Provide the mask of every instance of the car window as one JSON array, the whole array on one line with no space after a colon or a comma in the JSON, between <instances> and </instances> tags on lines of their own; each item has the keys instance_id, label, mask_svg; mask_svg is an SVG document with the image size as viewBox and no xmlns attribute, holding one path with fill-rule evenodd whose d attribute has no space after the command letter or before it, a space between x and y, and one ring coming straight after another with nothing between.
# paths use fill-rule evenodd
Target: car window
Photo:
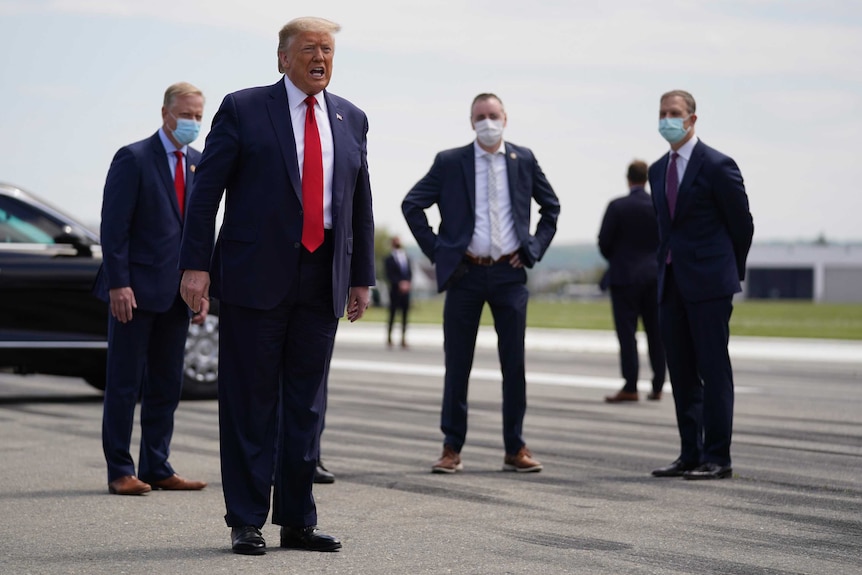
<instances>
[{"instance_id":1,"label":"car window","mask_svg":"<svg viewBox=\"0 0 862 575\"><path fill-rule=\"evenodd\" d=\"M0 196L0 242L7 243L22 243L55 244L54 238L59 236L65 231L61 225L47 217L39 210L10 198Z\"/></svg>"}]
</instances>

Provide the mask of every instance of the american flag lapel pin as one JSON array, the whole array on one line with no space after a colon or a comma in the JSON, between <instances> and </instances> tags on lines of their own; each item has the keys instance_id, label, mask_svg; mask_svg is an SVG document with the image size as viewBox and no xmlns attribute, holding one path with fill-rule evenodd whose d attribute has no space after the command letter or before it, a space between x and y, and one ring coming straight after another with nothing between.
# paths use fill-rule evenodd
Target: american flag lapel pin
<instances>
[{"instance_id":1,"label":"american flag lapel pin","mask_svg":"<svg viewBox=\"0 0 862 575\"><path fill-rule=\"evenodd\" d=\"M340 113L336 113L336 116L337 120L342 121L343 119L342 115Z\"/></svg>"}]
</instances>

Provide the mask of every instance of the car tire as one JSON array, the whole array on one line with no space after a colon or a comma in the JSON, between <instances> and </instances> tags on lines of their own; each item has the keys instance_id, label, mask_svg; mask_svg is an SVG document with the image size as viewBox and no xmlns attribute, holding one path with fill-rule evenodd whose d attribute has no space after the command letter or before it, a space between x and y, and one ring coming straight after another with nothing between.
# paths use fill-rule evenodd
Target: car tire
<instances>
[{"instance_id":1,"label":"car tire","mask_svg":"<svg viewBox=\"0 0 862 575\"><path fill-rule=\"evenodd\" d=\"M183 390L182 395L184 399L213 399L217 397L218 373L219 320L217 303L213 301L213 306L202 325L190 324L185 349L185 357L183 369Z\"/></svg>"}]
</instances>

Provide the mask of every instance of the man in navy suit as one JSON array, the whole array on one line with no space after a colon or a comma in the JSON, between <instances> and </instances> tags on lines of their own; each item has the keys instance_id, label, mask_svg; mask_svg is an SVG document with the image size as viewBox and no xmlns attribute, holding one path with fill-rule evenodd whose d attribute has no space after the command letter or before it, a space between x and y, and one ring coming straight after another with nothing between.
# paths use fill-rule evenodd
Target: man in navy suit
<instances>
[{"instance_id":1,"label":"man in navy suit","mask_svg":"<svg viewBox=\"0 0 862 575\"><path fill-rule=\"evenodd\" d=\"M392 347L392 332L396 314L400 311L401 319L401 348L407 348L406 338L407 320L409 310L412 273L410 261L401 244L399 236L394 236L391 240L392 250L384 262L389 290L389 313L387 335L387 346Z\"/></svg>"},{"instance_id":2,"label":"man in navy suit","mask_svg":"<svg viewBox=\"0 0 862 575\"><path fill-rule=\"evenodd\" d=\"M189 311L179 295L180 275L177 265L186 199L201 154L188 145L198 137L204 106L204 97L200 89L182 81L166 89L161 111L163 124L153 136L121 148L114 157L106 179L101 217L101 238L103 261L94 288L95 294L111 305L108 322L108 355L102 429L103 447L107 462L109 493L136 496L152 489L199 490L206 486L205 482L187 480L176 474L168 461L175 413L180 398L185 345L189 322ZM139 397L141 402L141 440L138 476L130 448L135 408ZM191 319L196 323L203 323L205 313Z\"/></svg>"},{"instance_id":3,"label":"man in navy suit","mask_svg":"<svg viewBox=\"0 0 862 575\"><path fill-rule=\"evenodd\" d=\"M435 264L439 292L447 291L443 318L445 362L444 392L441 417L444 445L441 457L431 468L434 473L454 473L463 469L460 455L467 433L467 396L477 334L483 307L488 302L494 319L503 379L503 401L504 471L538 472L543 465L533 457L521 435L526 408L525 354L524 349L528 295L525 267L532 267L544 254L554 236L560 207L558 199L530 149L502 141L507 118L501 100L494 94L482 93L471 104L471 124L478 138L466 146L441 152L437 155L429 172L409 192L401 205L404 216L423 253ZM437 204L441 220L436 234L430 226L424 211ZM539 206L540 219L534 234L530 234L530 218L533 199Z\"/></svg>"},{"instance_id":4,"label":"man in navy suit","mask_svg":"<svg viewBox=\"0 0 862 575\"><path fill-rule=\"evenodd\" d=\"M660 100L659 131L670 144L671 150L649 168L649 178L654 206L659 223L658 286L660 322L672 387L681 442L680 455L671 465L654 470L653 476L683 476L687 479L719 479L733 476L730 453L734 397L732 369L728 352L729 330L733 294L740 292L754 228L747 195L739 168L731 158L706 145L695 136L696 104L691 94L680 89L663 94Z\"/></svg>"},{"instance_id":5,"label":"man in navy suit","mask_svg":"<svg viewBox=\"0 0 862 575\"><path fill-rule=\"evenodd\" d=\"M645 189L648 167L644 161L636 160L628 166L627 177L630 194L610 201L605 213L598 237L599 252L609 261L607 280L610 291L615 327L620 346L620 362L624 385L623 389L614 395L604 397L607 402L614 403L638 401L639 361L636 336L638 317L642 319L647 339L650 362L653 374L652 391L646 396L650 400L660 400L666 372L664 351L659 330L657 292L657 264L658 232L655 213L650 196Z\"/></svg>"},{"instance_id":6,"label":"man in navy suit","mask_svg":"<svg viewBox=\"0 0 862 575\"><path fill-rule=\"evenodd\" d=\"M273 523L281 526L280 546L334 552L342 543L317 529L317 513L312 491L326 401L325 377L339 318L346 313L350 322L361 318L369 302L369 286L374 285L374 227L366 149L367 117L349 101L325 91L332 74L334 35L341 26L321 18L298 18L285 25L279 33L278 70L286 75L273 85L242 90L226 96L215 116L197 172L182 242L179 267L184 270L181 293L192 311L207 310L210 294L220 299L219 415L222 482L234 553L260 555L267 549L260 530L267 518L274 484ZM222 226L213 251L216 212L223 194L226 201Z\"/></svg>"}]
</instances>

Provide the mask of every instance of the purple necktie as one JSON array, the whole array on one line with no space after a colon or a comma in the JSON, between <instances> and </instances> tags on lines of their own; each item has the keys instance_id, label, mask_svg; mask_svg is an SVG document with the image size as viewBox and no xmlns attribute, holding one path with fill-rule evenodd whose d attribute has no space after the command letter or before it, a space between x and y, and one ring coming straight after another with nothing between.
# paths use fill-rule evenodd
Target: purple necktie
<instances>
[{"instance_id":1,"label":"purple necktie","mask_svg":"<svg viewBox=\"0 0 862 575\"><path fill-rule=\"evenodd\" d=\"M672 152L666 179L666 196L670 218L673 220L674 216L678 193L679 182L679 178L676 161L679 155L677 152ZM666 263L670 264L672 260L671 250L669 248L666 257Z\"/></svg>"},{"instance_id":2,"label":"purple necktie","mask_svg":"<svg viewBox=\"0 0 862 575\"><path fill-rule=\"evenodd\" d=\"M679 155L677 152L672 152L666 180L666 195L670 217L673 219L677 200L679 183L679 179L676 162Z\"/></svg>"}]
</instances>

